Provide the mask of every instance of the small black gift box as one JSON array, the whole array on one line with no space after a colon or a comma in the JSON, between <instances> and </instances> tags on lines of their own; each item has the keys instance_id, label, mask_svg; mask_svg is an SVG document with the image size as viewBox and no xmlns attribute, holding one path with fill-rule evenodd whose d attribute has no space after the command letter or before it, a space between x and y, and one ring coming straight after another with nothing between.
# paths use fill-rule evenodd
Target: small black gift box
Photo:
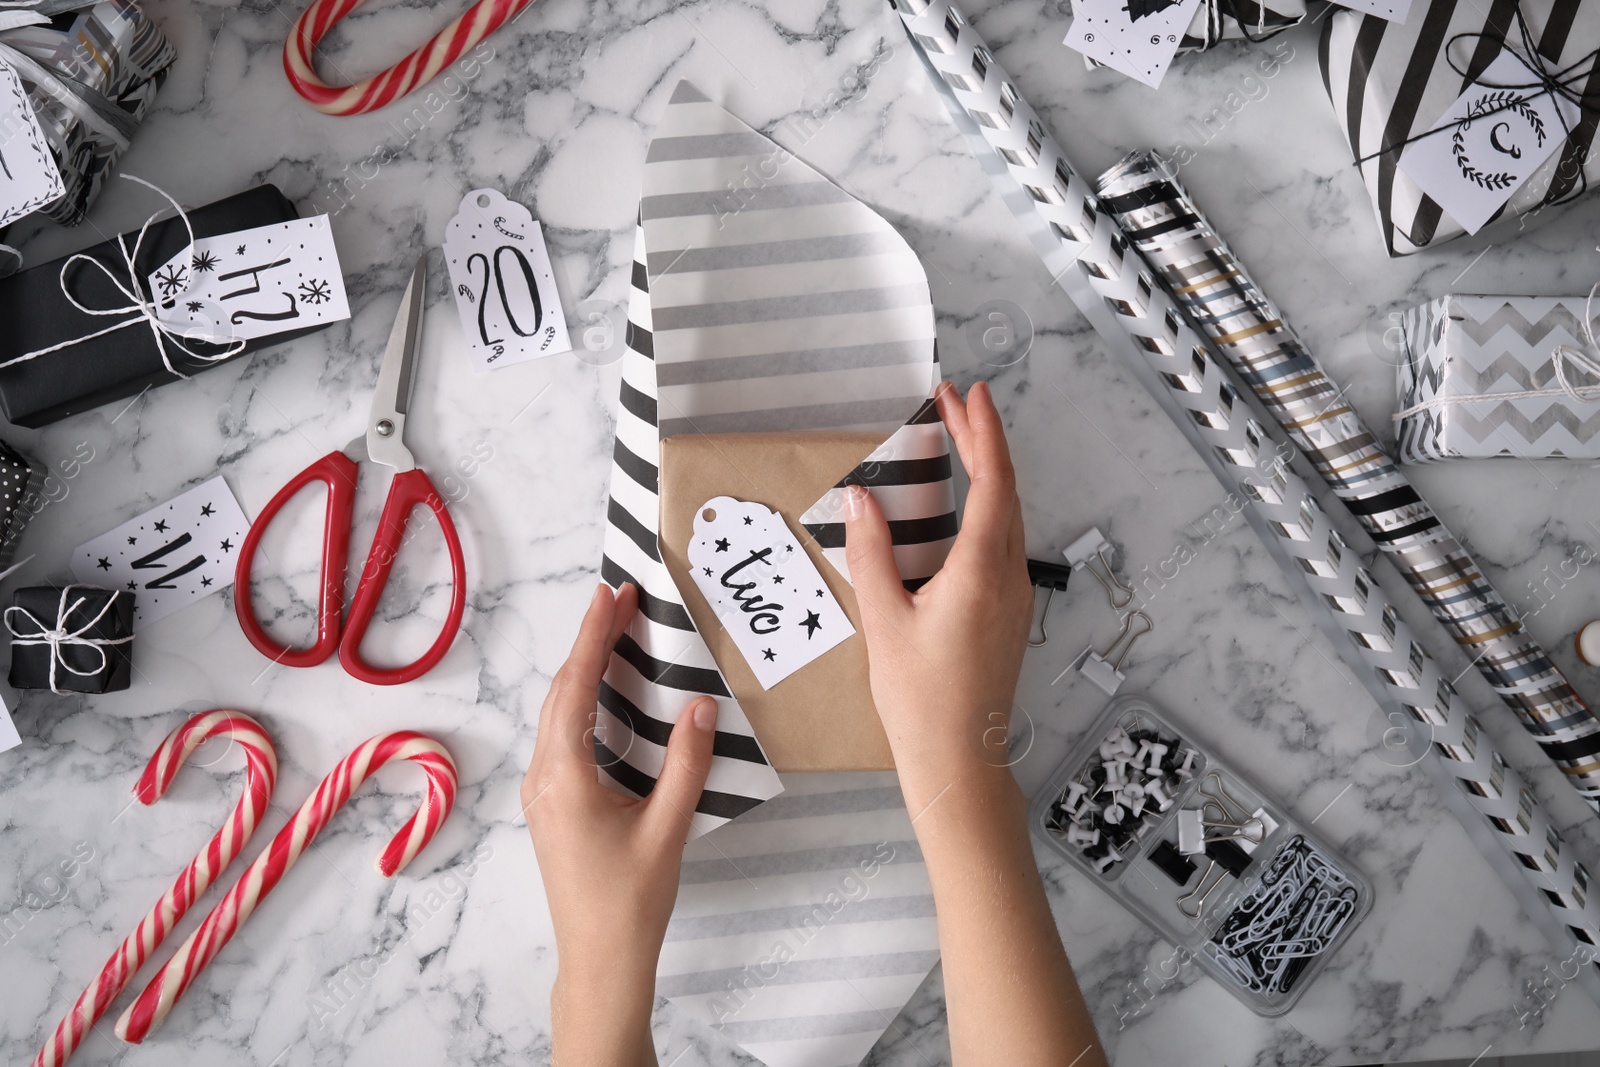
<instances>
[{"instance_id":1,"label":"small black gift box","mask_svg":"<svg viewBox=\"0 0 1600 1067\"><path fill-rule=\"evenodd\" d=\"M74 584L64 588L46 587L21 588L15 591L12 605L4 611L4 621L12 637L12 659L8 681L16 689L48 689L56 693L102 693L127 689L131 681L131 644L134 603L133 593Z\"/></svg>"},{"instance_id":2,"label":"small black gift box","mask_svg":"<svg viewBox=\"0 0 1600 1067\"><path fill-rule=\"evenodd\" d=\"M172 340L163 341L137 311L118 316L84 314L62 289L62 260L20 271L0 283L0 381L0 410L12 424L35 428L197 373L228 360L191 358ZM131 280L122 247L131 251L139 235L135 232L80 253L103 265L104 270L79 261L67 273L66 284L77 304L93 309L125 308L130 301L112 279L150 299L146 278L189 244L189 232L176 216L149 226L139 250ZM187 212L195 238L216 236L297 219L297 209L275 186L265 185ZM245 341L234 357L322 328L318 326ZM227 348L186 339L183 344L197 354L216 357ZM60 345L64 347L25 360L20 357ZM121 320L132 324L106 332Z\"/></svg>"}]
</instances>

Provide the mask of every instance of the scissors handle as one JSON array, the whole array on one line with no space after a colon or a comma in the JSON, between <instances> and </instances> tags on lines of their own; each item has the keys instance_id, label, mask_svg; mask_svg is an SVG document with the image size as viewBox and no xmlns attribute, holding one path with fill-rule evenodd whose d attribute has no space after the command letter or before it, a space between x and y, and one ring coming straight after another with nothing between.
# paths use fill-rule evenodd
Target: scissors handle
<instances>
[{"instance_id":1,"label":"scissors handle","mask_svg":"<svg viewBox=\"0 0 1600 1067\"><path fill-rule=\"evenodd\" d=\"M463 554L456 529L440 494L421 468L396 474L391 485L368 557L359 581L339 645L340 660L348 674L370 684L391 685L412 681L437 665L448 650L458 630L464 610L466 582ZM426 505L438 519L450 557L452 570L452 602L443 629L428 650L415 662L399 668L377 668L361 658L360 649L406 535L407 521L415 507Z\"/></svg>"},{"instance_id":2,"label":"scissors handle","mask_svg":"<svg viewBox=\"0 0 1600 1067\"><path fill-rule=\"evenodd\" d=\"M236 612L244 634L257 650L275 661L291 667L311 667L326 661L338 647L349 541L358 475L358 465L343 453L335 451L316 461L291 480L272 498L245 535L237 564L234 587ZM261 626L254 609L251 576L252 561L264 531L293 496L313 482L322 482L328 489L316 641L309 647L300 649L286 647L273 640Z\"/></svg>"}]
</instances>

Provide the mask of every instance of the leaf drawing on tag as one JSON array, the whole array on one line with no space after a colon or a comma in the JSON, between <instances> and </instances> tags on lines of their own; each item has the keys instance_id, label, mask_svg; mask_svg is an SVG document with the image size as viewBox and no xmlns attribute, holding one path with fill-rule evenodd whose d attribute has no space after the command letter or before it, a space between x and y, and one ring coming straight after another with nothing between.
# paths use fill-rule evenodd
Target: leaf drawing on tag
<instances>
[{"instance_id":1,"label":"leaf drawing on tag","mask_svg":"<svg viewBox=\"0 0 1600 1067\"><path fill-rule=\"evenodd\" d=\"M1527 103L1526 99L1510 91L1487 93L1469 107L1467 115L1458 124L1452 138L1452 155L1463 178L1482 188L1492 191L1507 188L1518 180L1518 176L1506 171L1487 173L1475 167L1468 156L1465 137L1474 120L1510 111L1525 119L1536 138L1538 145L1542 147L1546 137L1545 126L1538 112ZM1497 140L1500 123L1490 130L1490 142L1493 147L1514 159L1521 159L1521 149L1514 145L1508 150Z\"/></svg>"}]
</instances>

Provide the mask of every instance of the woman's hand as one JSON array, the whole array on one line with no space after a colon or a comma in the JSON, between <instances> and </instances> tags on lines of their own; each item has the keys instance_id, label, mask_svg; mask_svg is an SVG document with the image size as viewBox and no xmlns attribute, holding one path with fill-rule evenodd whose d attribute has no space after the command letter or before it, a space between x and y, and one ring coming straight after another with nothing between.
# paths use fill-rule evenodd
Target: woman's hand
<instances>
[{"instance_id":1,"label":"woman's hand","mask_svg":"<svg viewBox=\"0 0 1600 1067\"><path fill-rule=\"evenodd\" d=\"M680 715L671 736L662 772L648 799L634 800L613 791L599 782L592 743L600 682L614 645L636 612L638 591L626 584L614 595L603 583L595 592L568 660L556 675L541 710L536 750L520 791L554 925L559 963L552 1008L556 1062L632 1065L655 1063L648 1025L657 960L676 897L683 849L692 815L710 769L717 708L712 698L696 698Z\"/></svg>"},{"instance_id":2,"label":"woman's hand","mask_svg":"<svg viewBox=\"0 0 1600 1067\"><path fill-rule=\"evenodd\" d=\"M851 578L860 607L868 652L873 699L886 730L909 805L914 815L958 780L1010 781L1005 756L1007 726L1031 617L1033 595L1027 573L1020 502L1002 423L986 384L974 385L965 403L953 386L941 386L937 406L971 481L961 530L943 568L916 593L908 593L901 583L885 518L871 494L857 487L847 493L847 553Z\"/></svg>"}]
</instances>

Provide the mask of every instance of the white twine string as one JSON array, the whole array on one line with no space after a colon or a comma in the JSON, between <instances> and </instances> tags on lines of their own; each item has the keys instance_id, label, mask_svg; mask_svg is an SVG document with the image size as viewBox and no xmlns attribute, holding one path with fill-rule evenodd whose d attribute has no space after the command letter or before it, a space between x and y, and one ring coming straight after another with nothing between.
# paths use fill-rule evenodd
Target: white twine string
<instances>
[{"instance_id":1,"label":"white twine string","mask_svg":"<svg viewBox=\"0 0 1600 1067\"><path fill-rule=\"evenodd\" d=\"M1588 351L1581 351L1565 344L1557 345L1551 353L1556 388L1487 393L1474 395L1455 395L1435 396L1405 408L1391 417L1395 423L1418 413L1453 405L1565 396L1576 403L1585 404L1600 402L1600 361L1588 353L1600 351L1593 329L1593 305L1600 282L1591 288L1585 303L1581 329ZM1574 386L1568 377L1568 364L1595 380L1595 384Z\"/></svg>"},{"instance_id":2,"label":"white twine string","mask_svg":"<svg viewBox=\"0 0 1600 1067\"><path fill-rule=\"evenodd\" d=\"M105 671L110 663L105 647L125 644L134 640L132 635L120 638L99 638L83 636L98 625L116 602L122 591L114 591L96 615L74 630L67 630L67 621L88 599L80 596L68 606L67 600L73 589L94 587L73 584L62 589L55 627L48 627L28 609L14 605L6 608L2 617L13 638L13 645L36 646L44 645L50 648L50 690L57 695L67 695L58 686L58 664L72 674L82 677L92 677ZM78 670L65 661L61 653L62 645L92 648L99 655L99 666L90 670ZM12 620L12 612L18 612L34 629L36 633L24 633Z\"/></svg>"},{"instance_id":3,"label":"white twine string","mask_svg":"<svg viewBox=\"0 0 1600 1067\"><path fill-rule=\"evenodd\" d=\"M59 282L66 299L83 314L93 316L127 316L120 321L101 330L20 355L0 363L0 369L60 351L143 322L152 330L163 365L171 373L184 380L190 377L173 366L166 347L168 341L191 359L207 363L225 360L239 354L245 345L245 339L235 338L216 354L203 354L190 349L182 339L199 337L203 332L169 323L159 317L157 300L145 298L137 276L136 263L149 228L166 210L162 209L148 217L140 230L130 252L124 235L119 235L115 246L122 254L127 273L127 285L110 267L83 253L73 254L62 265ZM100 309L87 308L73 296L67 281L68 272L80 261L101 271L130 302L123 307ZM195 239L188 216L173 198L157 186L134 175L122 174L122 178L147 187L166 199L182 221L189 238L185 249L191 256ZM189 288L188 275L168 296L175 301Z\"/></svg>"}]
</instances>

